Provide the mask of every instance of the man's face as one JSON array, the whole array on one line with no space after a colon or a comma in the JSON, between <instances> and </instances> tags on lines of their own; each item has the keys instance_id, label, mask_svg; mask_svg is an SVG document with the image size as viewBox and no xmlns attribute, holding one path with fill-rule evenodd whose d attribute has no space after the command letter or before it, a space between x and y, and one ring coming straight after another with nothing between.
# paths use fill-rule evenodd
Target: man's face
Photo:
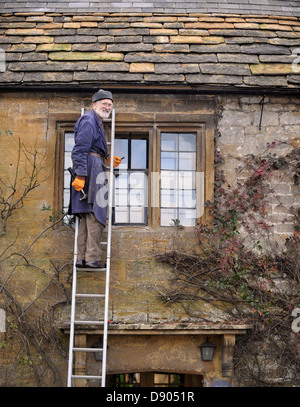
<instances>
[{"instance_id":1,"label":"man's face","mask_svg":"<svg viewBox=\"0 0 300 407\"><path fill-rule=\"evenodd\" d=\"M111 112L113 105L112 101L109 99L104 99L93 103L93 107L96 113L103 119L104 119L108 118Z\"/></svg>"}]
</instances>

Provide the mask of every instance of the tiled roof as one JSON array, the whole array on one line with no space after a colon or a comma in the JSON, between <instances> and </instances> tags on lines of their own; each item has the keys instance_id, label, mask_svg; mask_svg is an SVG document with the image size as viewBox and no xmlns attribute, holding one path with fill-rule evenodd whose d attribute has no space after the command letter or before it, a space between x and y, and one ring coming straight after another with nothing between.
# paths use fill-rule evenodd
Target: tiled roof
<instances>
[{"instance_id":1,"label":"tiled roof","mask_svg":"<svg viewBox=\"0 0 300 407\"><path fill-rule=\"evenodd\" d=\"M225 13L248 14L282 15L289 16L300 16L300 7L299 0L288 1L286 0L204 0L200 1L190 0L165 0L105 0L101 1L91 0L70 0L72 1L62 0L0 0L0 11L13 12L20 12L27 11L36 12L40 11L47 12L75 11L106 12L133 12L188 13L194 12L207 13Z\"/></svg>"},{"instance_id":2,"label":"tiled roof","mask_svg":"<svg viewBox=\"0 0 300 407\"><path fill-rule=\"evenodd\" d=\"M299 88L300 84L299 60L300 50L300 18L279 16L269 17L257 15L192 14L154 15L150 13L125 14L121 13L97 13L81 14L40 12L31 14L5 14L0 19L0 46L6 57L6 70L0 74L0 86L10 85L18 87L43 85L99 86L105 84L150 86L181 85L191 88L200 87L284 88Z\"/></svg>"}]
</instances>

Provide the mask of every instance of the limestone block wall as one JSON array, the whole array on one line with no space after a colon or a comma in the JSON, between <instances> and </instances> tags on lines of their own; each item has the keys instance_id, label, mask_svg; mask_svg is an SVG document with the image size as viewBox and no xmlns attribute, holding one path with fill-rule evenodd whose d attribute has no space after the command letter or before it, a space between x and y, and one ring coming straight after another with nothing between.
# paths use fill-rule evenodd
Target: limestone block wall
<instances>
[{"instance_id":1,"label":"limestone block wall","mask_svg":"<svg viewBox=\"0 0 300 407\"><path fill-rule=\"evenodd\" d=\"M247 155L275 154L279 157L284 156L295 147L299 147L299 119L300 111L299 98L293 97L289 98L269 96L264 98L264 104L262 108L262 96L244 96L237 98L219 98L222 113L217 125L219 133L216 139L216 149L225 157L225 163L222 168L228 181L232 186L238 180L243 183L243 175L236 171L237 167L243 166L241 159L245 159ZM270 197L267 222L272 226L273 241L284 243L286 238L293 232L293 223L288 211L290 207L299 208L300 201L299 186L294 184L293 176L283 171L268 179L274 192ZM274 142L275 148L267 149Z\"/></svg>"},{"instance_id":2,"label":"limestone block wall","mask_svg":"<svg viewBox=\"0 0 300 407\"><path fill-rule=\"evenodd\" d=\"M177 231L172 228L154 228L149 225L144 227L114 226L113 231L111 297L111 318L120 322L143 322L152 323L166 321L185 321L190 319L179 306L166 306L159 301L158 296L169 278L168 271L155 261L154 254L173 247L179 242L190 247L190 242L196 242L193 230L186 228L179 232L181 237L176 236ZM69 112L73 119L87 101L84 96L44 93L21 94L8 93L1 98L1 133L5 135L5 129L9 130L29 147L36 146L44 160L45 167L40 175L41 184L27 196L21 209L16 210L8 220L6 234L1 241L2 250L9 246L19 232L19 237L7 253L17 252L22 253L44 228L49 227L49 211L41 211L43 205L49 206L53 205L55 190L55 171L56 129L51 118L55 114L62 115ZM289 140L295 143L299 143L299 99L270 96L265 101L261 130L259 128L261 109L261 96L226 95L213 98L217 113L222 106L222 115L216 114L216 131L215 148L221 152L225 159L224 170L229 181L233 182L236 176L237 157L241 157L251 153L255 154L264 151L267 143L271 143L275 140ZM73 244L73 231L63 226L58 226L43 234L32 246L26 255L36 266L46 269L52 276L56 269L66 264L61 273L61 281L68 286L72 260ZM49 276L36 267L27 267L23 260L13 272L8 284L15 292L16 298L22 303L29 304L49 281ZM275 200L270 207L270 219L273 223L275 239L284 241L293 230L289 221L282 225L283 210ZM17 152L8 135L2 145L3 157L1 165L1 178L15 171ZM299 187L293 185L290 179L286 179L280 186L278 193L287 205L299 206ZM103 282L99 276L91 275L80 277L83 287L88 289L94 284L100 288ZM46 301L64 297L63 291L53 287L41 295L40 301ZM17 260L17 256L13 256L1 265L2 278L8 277ZM219 319L218 315L203 303L195 307L200 314L213 319ZM61 307L59 315L60 320L68 320L69 307ZM124 103L122 110L130 112L131 105ZM291 147L278 146L278 154ZM21 162L20 169L25 175L25 168Z\"/></svg>"}]
</instances>

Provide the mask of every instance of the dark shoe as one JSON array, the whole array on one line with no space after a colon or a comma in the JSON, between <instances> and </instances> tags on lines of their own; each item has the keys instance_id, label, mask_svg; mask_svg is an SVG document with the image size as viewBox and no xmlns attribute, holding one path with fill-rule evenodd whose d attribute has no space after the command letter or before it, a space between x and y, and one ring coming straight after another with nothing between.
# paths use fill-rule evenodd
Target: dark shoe
<instances>
[{"instance_id":1,"label":"dark shoe","mask_svg":"<svg viewBox=\"0 0 300 407\"><path fill-rule=\"evenodd\" d=\"M86 263L85 260L79 259L77 259L76 266L76 268L84 268Z\"/></svg>"},{"instance_id":2,"label":"dark shoe","mask_svg":"<svg viewBox=\"0 0 300 407\"><path fill-rule=\"evenodd\" d=\"M101 269L106 268L106 264L100 261L94 261L90 262L86 261L85 264L85 268L97 269Z\"/></svg>"}]
</instances>

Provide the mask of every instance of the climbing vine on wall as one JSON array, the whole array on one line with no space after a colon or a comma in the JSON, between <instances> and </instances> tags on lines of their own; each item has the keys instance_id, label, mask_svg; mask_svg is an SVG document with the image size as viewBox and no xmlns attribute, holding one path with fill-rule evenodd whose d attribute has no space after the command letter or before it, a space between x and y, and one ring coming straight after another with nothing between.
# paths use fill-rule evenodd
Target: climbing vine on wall
<instances>
[{"instance_id":1,"label":"climbing vine on wall","mask_svg":"<svg viewBox=\"0 0 300 407\"><path fill-rule=\"evenodd\" d=\"M186 251L177 248L158 255L158 260L170 266L171 274L171 284L160 293L160 298L167 304L181 304L192 320L211 323L213 319L206 314L204 304L210 304L211 309L216 309L214 322L248 324L251 328L248 333L239 340L235 349L234 370L237 385L268 386L278 384L299 385L300 357L299 335L291 329L293 319L292 312L300 306L300 195L299 187L300 165L300 148L291 144L274 141L266 146L266 150L258 156L250 154L242 158L237 158L236 175L234 181L230 183L226 180L224 169L225 161L218 150L215 155L215 182L214 201L205 203L211 218L209 225L198 224L195 228L197 243L192 250ZM284 226L287 230L286 235L275 233ZM287 190L293 198L289 202ZM283 150L286 154L277 154Z\"/></svg>"},{"instance_id":2,"label":"climbing vine on wall","mask_svg":"<svg viewBox=\"0 0 300 407\"><path fill-rule=\"evenodd\" d=\"M70 298L69 281L62 277L68 264L56 264L51 260L46 267L32 260L32 253L39 241L51 231L55 225L60 224L65 214L54 215L31 239L32 231L29 226L25 233L20 232L18 223L14 221L14 227L10 227L9 220L21 211L28 201L32 193L40 187L49 177L45 157L35 145L28 146L18 138L14 137L11 131L5 130L1 135L3 144L10 147L14 154L9 157L9 163L5 166L7 172L2 171L0 179L0 215L1 219L0 236L0 306L6 311L6 331L0 343L0 359L1 363L0 386L4 387L19 386L45 386L53 385L60 386L62 383L57 363L59 356L65 361L67 354L55 324L54 315L56 308L69 302ZM40 279L33 290L29 280L37 278L38 274ZM48 292L56 292L54 299L45 301ZM27 272L27 279L22 278ZM44 206L40 210L49 209ZM32 213L36 218L40 215ZM24 223L26 218L21 218Z\"/></svg>"}]
</instances>

